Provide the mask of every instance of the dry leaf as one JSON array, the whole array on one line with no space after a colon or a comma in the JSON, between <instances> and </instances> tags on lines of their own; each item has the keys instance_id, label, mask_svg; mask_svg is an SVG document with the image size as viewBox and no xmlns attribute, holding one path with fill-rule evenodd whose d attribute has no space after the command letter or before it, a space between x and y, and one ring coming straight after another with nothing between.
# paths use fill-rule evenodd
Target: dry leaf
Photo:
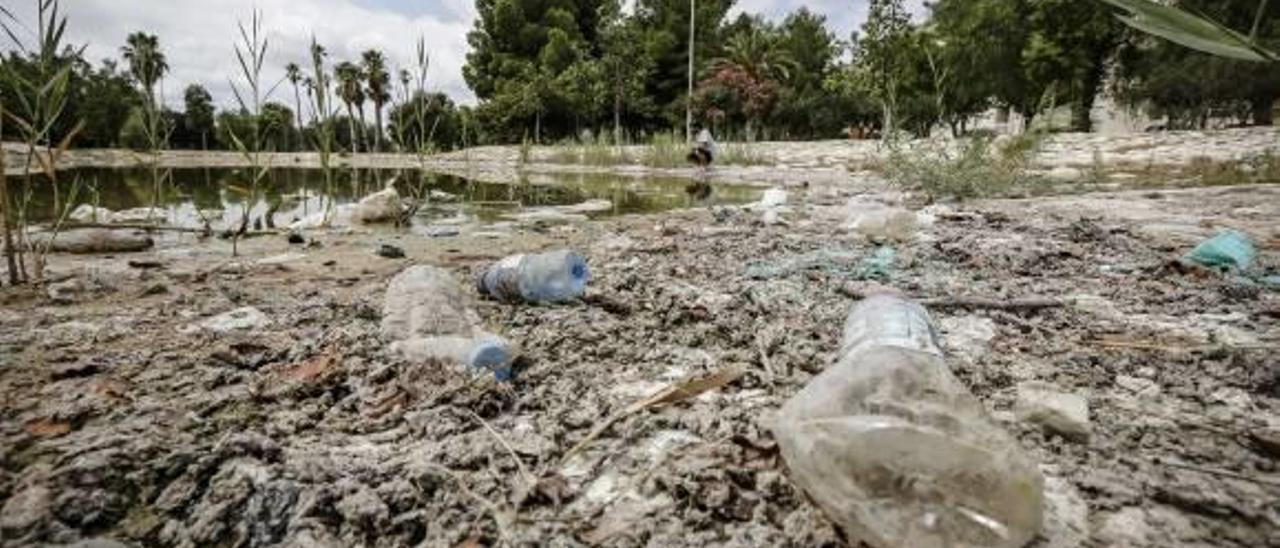
<instances>
[{"instance_id":1,"label":"dry leaf","mask_svg":"<svg viewBox=\"0 0 1280 548\"><path fill-rule=\"evenodd\" d=\"M68 423L55 421L51 419L42 419L27 424L24 429L28 434L43 438L50 438L62 436L68 434L71 430L71 425Z\"/></svg>"},{"instance_id":2,"label":"dry leaf","mask_svg":"<svg viewBox=\"0 0 1280 548\"><path fill-rule=\"evenodd\" d=\"M290 381L310 383L324 380L334 374L338 370L339 358L335 353L329 353L319 355L291 367L283 372L283 377Z\"/></svg>"}]
</instances>

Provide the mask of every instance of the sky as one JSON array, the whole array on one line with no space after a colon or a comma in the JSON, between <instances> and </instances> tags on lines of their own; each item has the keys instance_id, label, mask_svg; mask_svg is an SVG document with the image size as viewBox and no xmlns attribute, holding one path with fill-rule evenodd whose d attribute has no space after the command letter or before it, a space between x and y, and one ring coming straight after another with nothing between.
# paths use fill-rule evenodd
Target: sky
<instances>
[{"instance_id":1,"label":"sky","mask_svg":"<svg viewBox=\"0 0 1280 548\"><path fill-rule=\"evenodd\" d=\"M249 19L255 7L263 13L263 28L269 41L266 80L275 83L283 78L283 67L290 61L308 67L307 51L312 35L329 50L331 64L341 60L358 60L361 52L373 48L386 51L391 69L413 67L417 37L424 37L431 56L430 87L446 93L463 105L476 102L461 75L467 49L466 36L476 16L473 0L63 0L63 8L68 16L67 38L71 44L87 46L87 57L95 62L108 58L118 59L127 35L139 29L157 35L171 68L163 86L164 97L170 105L181 106L183 89L192 82L206 86L221 106L233 105L232 80L239 72L234 52L238 21ZM864 20L867 0L740 0L733 13L757 13L775 21L801 6L828 17L830 27L843 39ZM3 0L23 22L34 21L35 0ZM293 91L287 85L277 88L272 98L292 106ZM0 39L0 48L13 50L14 44L6 37ZM919 0L908 0L914 11L922 11Z\"/></svg>"}]
</instances>

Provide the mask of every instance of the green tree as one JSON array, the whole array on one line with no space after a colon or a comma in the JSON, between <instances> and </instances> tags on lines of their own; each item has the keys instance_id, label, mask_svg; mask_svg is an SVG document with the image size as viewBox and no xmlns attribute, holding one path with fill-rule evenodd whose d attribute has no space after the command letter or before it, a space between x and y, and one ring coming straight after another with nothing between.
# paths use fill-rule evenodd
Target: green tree
<instances>
[{"instance_id":1,"label":"green tree","mask_svg":"<svg viewBox=\"0 0 1280 548\"><path fill-rule=\"evenodd\" d=\"M573 100L555 87L564 72L579 62L597 59L600 53L599 35L610 14L616 13L617 0L482 0L477 2L478 18L467 39L471 47L464 70L464 77L482 103L480 115L493 134L505 141L514 141L524 138L531 128L534 140L541 140L543 133L557 138L571 135L582 122L582 115L573 111ZM571 80L581 84L580 76L590 72L579 66Z\"/></svg>"},{"instance_id":2,"label":"green tree","mask_svg":"<svg viewBox=\"0 0 1280 548\"><path fill-rule=\"evenodd\" d=\"M1273 124L1272 108L1280 93L1280 72L1271 67L1234 58L1205 53L1155 38L1140 37L1128 41L1119 54L1118 77L1114 90L1121 101L1132 107L1145 107L1153 117L1167 117L1168 126L1180 128L1203 128L1212 117L1226 116L1264 126ZM1231 28L1256 28L1254 34L1259 45L1273 49L1280 45L1280 7L1267 3L1257 5L1250 2L1214 2L1203 0L1180 0L1175 6L1201 13Z\"/></svg>"},{"instance_id":3,"label":"green tree","mask_svg":"<svg viewBox=\"0 0 1280 548\"><path fill-rule=\"evenodd\" d=\"M1090 132L1092 124L1090 117L1095 98L1102 89L1108 64L1123 38L1122 27L1107 8L1095 2L1082 2L1075 0L1041 0L1034 3L1030 18L1031 32L1028 42L1023 51L1023 66L1032 81L1049 83L1059 95L1059 102L1071 104L1072 110L1072 130Z\"/></svg>"},{"instance_id":4,"label":"green tree","mask_svg":"<svg viewBox=\"0 0 1280 548\"><path fill-rule=\"evenodd\" d=\"M647 82L646 93L658 107L661 116L646 124L651 128L670 127L682 127L684 122L689 54L689 23L690 11L689 0L636 0L633 16L646 33L638 45L654 63L652 75ZM727 14L733 6L735 0L697 0L696 5L694 54L695 74L702 74L711 60L721 55L721 43L722 25Z\"/></svg>"},{"instance_id":5,"label":"green tree","mask_svg":"<svg viewBox=\"0 0 1280 548\"><path fill-rule=\"evenodd\" d=\"M262 113L258 124L263 141L262 149L272 151L287 151L292 149L293 144L299 140L294 134L294 112L282 103L268 102L262 105Z\"/></svg>"},{"instance_id":6,"label":"green tree","mask_svg":"<svg viewBox=\"0 0 1280 548\"><path fill-rule=\"evenodd\" d=\"M363 105L366 99L363 84L364 76L360 67L350 62L342 62L335 67L334 72L337 88L337 94L343 102L346 108L348 120L352 121L356 120L355 111L358 106L360 113L360 123L347 123L350 137L350 152L358 152L360 140L357 131L358 127L363 128Z\"/></svg>"},{"instance_id":7,"label":"green tree","mask_svg":"<svg viewBox=\"0 0 1280 548\"><path fill-rule=\"evenodd\" d=\"M453 101L444 93L417 93L409 100L392 108L388 116L393 135L399 135L406 143L427 143L432 151L446 151L461 147L461 115Z\"/></svg>"},{"instance_id":8,"label":"green tree","mask_svg":"<svg viewBox=\"0 0 1280 548\"><path fill-rule=\"evenodd\" d=\"M373 103L375 112L374 151L381 151L382 147L383 127L383 109L386 104L391 101L391 82L390 75L387 69L385 56L382 52L375 50L364 51L362 58L364 74L367 80L367 96Z\"/></svg>"},{"instance_id":9,"label":"green tree","mask_svg":"<svg viewBox=\"0 0 1280 548\"><path fill-rule=\"evenodd\" d=\"M888 132L895 129L897 109L910 63L909 56L912 46L912 31L909 12L904 8L902 0L870 0L867 17L862 27L862 34L855 43L855 58L858 64L858 70L867 83L866 87L881 104L883 113L883 126Z\"/></svg>"},{"instance_id":10,"label":"green tree","mask_svg":"<svg viewBox=\"0 0 1280 548\"><path fill-rule=\"evenodd\" d=\"M167 72L169 67L165 56L161 50L157 36L138 32L129 35L126 41L126 45L121 48L122 54L129 67L130 73L138 83L149 105L154 107L156 103L155 90L157 84Z\"/></svg>"},{"instance_id":11,"label":"green tree","mask_svg":"<svg viewBox=\"0 0 1280 548\"><path fill-rule=\"evenodd\" d=\"M198 84L192 84L185 89L184 96L185 111L183 120L186 131L199 137L198 142L202 149L208 149L208 137L216 132L215 121L215 110L210 93L202 86Z\"/></svg>"},{"instance_id":12,"label":"green tree","mask_svg":"<svg viewBox=\"0 0 1280 548\"><path fill-rule=\"evenodd\" d=\"M645 85L655 70L655 64L645 48L637 46L643 42L644 30L635 19L615 15L609 19L601 35L601 62L611 104L614 142L619 145L623 139L623 117L628 116L640 120L651 119L655 113L654 101L645 92Z\"/></svg>"},{"instance_id":13,"label":"green tree","mask_svg":"<svg viewBox=\"0 0 1280 548\"><path fill-rule=\"evenodd\" d=\"M743 123L746 138L753 138L765 119L772 113L782 86L798 68L797 64L780 45L778 34L771 26L757 18L742 17L735 24L735 31L727 38L723 55L712 60L710 64L710 75L699 84L693 101L708 123L722 127L726 123Z\"/></svg>"},{"instance_id":14,"label":"green tree","mask_svg":"<svg viewBox=\"0 0 1280 548\"><path fill-rule=\"evenodd\" d=\"M290 62L285 66L286 78L291 84L293 88L295 96L296 130L300 137L303 133L302 106L301 95L301 86L304 80L299 64ZM300 143L299 150L305 150L305 143Z\"/></svg>"}]
</instances>

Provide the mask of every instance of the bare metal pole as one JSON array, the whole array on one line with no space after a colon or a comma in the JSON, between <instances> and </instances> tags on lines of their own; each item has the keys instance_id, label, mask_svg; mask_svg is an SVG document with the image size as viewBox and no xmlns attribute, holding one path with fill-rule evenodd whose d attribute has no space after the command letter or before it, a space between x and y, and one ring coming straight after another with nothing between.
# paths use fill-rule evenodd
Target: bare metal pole
<instances>
[{"instance_id":1,"label":"bare metal pole","mask_svg":"<svg viewBox=\"0 0 1280 548\"><path fill-rule=\"evenodd\" d=\"M696 0L690 0L690 11L689 34L688 40L689 44L688 59L688 91L686 99L686 139L687 143L692 143L692 105L694 85L694 68L695 44Z\"/></svg>"}]
</instances>

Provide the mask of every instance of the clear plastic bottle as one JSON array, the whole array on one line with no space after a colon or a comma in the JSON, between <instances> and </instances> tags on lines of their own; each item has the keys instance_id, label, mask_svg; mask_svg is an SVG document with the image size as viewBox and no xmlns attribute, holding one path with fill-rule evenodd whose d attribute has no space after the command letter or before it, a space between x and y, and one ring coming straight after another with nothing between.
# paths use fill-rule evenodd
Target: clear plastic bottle
<instances>
[{"instance_id":1,"label":"clear plastic bottle","mask_svg":"<svg viewBox=\"0 0 1280 548\"><path fill-rule=\"evenodd\" d=\"M980 402L954 377L944 361L935 330L927 312L918 304L897 296L881 295L862 300L847 318L839 360L784 405L774 431L794 481L850 536L876 547L915 547L1024 546L1040 532L1043 513L1043 479L1035 462L1028 458L1011 436L991 422Z\"/></svg>"},{"instance_id":2,"label":"clear plastic bottle","mask_svg":"<svg viewBox=\"0 0 1280 548\"><path fill-rule=\"evenodd\" d=\"M435 361L460 364L491 370L500 381L511 378L511 365L515 357L515 350L506 340L482 330L480 317L474 310L472 298L448 271L429 266L419 265L405 270L390 282L385 298L382 321L382 334L392 342L392 350L415 362Z\"/></svg>"},{"instance_id":3,"label":"clear plastic bottle","mask_svg":"<svg viewBox=\"0 0 1280 548\"><path fill-rule=\"evenodd\" d=\"M510 380L512 376L511 367L515 357L508 342L499 337L484 332L473 336L447 335L417 338L393 342L392 349L413 362L437 361L445 363L459 363L474 368L492 371L498 380Z\"/></svg>"},{"instance_id":4,"label":"clear plastic bottle","mask_svg":"<svg viewBox=\"0 0 1280 548\"><path fill-rule=\"evenodd\" d=\"M560 250L547 253L532 255L514 255L506 258L490 267L479 277L477 284L479 292L503 301L524 301L534 303L548 302L552 303L569 301L582 295L590 278L589 270L583 257L575 251Z\"/></svg>"}]
</instances>

